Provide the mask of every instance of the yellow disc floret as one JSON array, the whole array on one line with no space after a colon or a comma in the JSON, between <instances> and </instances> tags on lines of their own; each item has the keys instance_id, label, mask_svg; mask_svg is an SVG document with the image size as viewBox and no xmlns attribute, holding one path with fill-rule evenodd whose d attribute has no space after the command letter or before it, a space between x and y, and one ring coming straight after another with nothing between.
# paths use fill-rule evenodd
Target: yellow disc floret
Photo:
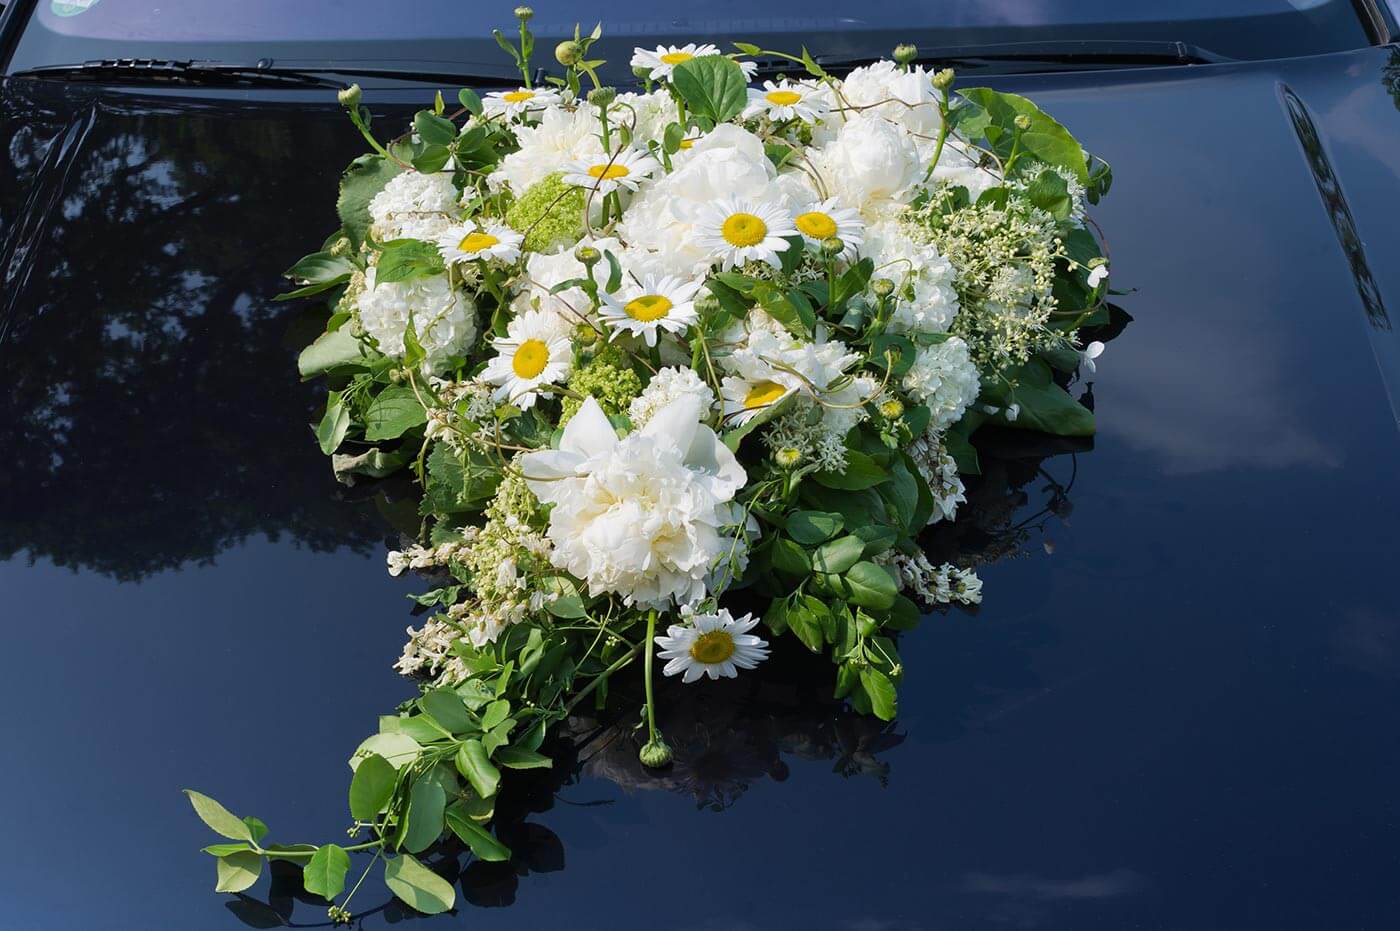
<instances>
[{"instance_id":1,"label":"yellow disc floret","mask_svg":"<svg viewBox=\"0 0 1400 931\"><path fill-rule=\"evenodd\" d=\"M479 231L473 231L461 239L457 248L464 253L476 253L490 248L500 243L498 237Z\"/></svg>"},{"instance_id":2,"label":"yellow disc floret","mask_svg":"<svg viewBox=\"0 0 1400 931\"><path fill-rule=\"evenodd\" d=\"M762 381L757 383L748 391L743 400L744 408L750 410L766 406L773 403L782 397L787 391L787 387L772 381Z\"/></svg>"},{"instance_id":3,"label":"yellow disc floret","mask_svg":"<svg viewBox=\"0 0 1400 931\"><path fill-rule=\"evenodd\" d=\"M659 60L665 64L673 66L691 60L695 56L691 53L679 51L659 55Z\"/></svg>"},{"instance_id":4,"label":"yellow disc floret","mask_svg":"<svg viewBox=\"0 0 1400 931\"><path fill-rule=\"evenodd\" d=\"M722 224L721 233L726 242L735 247L745 247L754 246L764 241L767 235L767 226L761 218L750 213L736 212L728 217Z\"/></svg>"},{"instance_id":5,"label":"yellow disc floret","mask_svg":"<svg viewBox=\"0 0 1400 931\"><path fill-rule=\"evenodd\" d=\"M724 630L712 630L698 636L691 645L689 651L692 658L703 664L716 664L721 663L730 658L735 652L734 640L729 632Z\"/></svg>"},{"instance_id":6,"label":"yellow disc floret","mask_svg":"<svg viewBox=\"0 0 1400 931\"><path fill-rule=\"evenodd\" d=\"M536 339L526 339L516 350L512 358L512 369L518 377L527 379L536 377L544 370L549 360L549 349L543 341Z\"/></svg>"},{"instance_id":7,"label":"yellow disc floret","mask_svg":"<svg viewBox=\"0 0 1400 931\"><path fill-rule=\"evenodd\" d=\"M674 305L672 301L663 295L642 295L630 301L624 306L624 310L629 317L640 322L650 322L666 317Z\"/></svg>"},{"instance_id":8,"label":"yellow disc floret","mask_svg":"<svg viewBox=\"0 0 1400 931\"><path fill-rule=\"evenodd\" d=\"M603 163L590 166L587 171L589 176L598 179L611 180L630 175L629 168L625 165L615 163L609 164Z\"/></svg>"},{"instance_id":9,"label":"yellow disc floret","mask_svg":"<svg viewBox=\"0 0 1400 931\"><path fill-rule=\"evenodd\" d=\"M801 214L795 218L795 225L800 232L814 239L827 239L836 234L838 230L837 225L828 214L818 211L813 211Z\"/></svg>"},{"instance_id":10,"label":"yellow disc floret","mask_svg":"<svg viewBox=\"0 0 1400 931\"><path fill-rule=\"evenodd\" d=\"M790 106L800 102L802 98L800 94L789 90L775 90L765 94L765 99L770 103L777 106Z\"/></svg>"},{"instance_id":11,"label":"yellow disc floret","mask_svg":"<svg viewBox=\"0 0 1400 931\"><path fill-rule=\"evenodd\" d=\"M511 104L529 101L535 97L535 92L530 90L518 90L504 93L501 98L506 102Z\"/></svg>"}]
</instances>

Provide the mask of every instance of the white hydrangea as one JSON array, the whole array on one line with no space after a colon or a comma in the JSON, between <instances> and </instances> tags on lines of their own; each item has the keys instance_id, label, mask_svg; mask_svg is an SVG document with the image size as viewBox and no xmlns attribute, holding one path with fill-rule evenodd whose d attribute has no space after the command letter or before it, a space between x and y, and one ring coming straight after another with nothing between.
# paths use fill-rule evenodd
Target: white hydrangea
<instances>
[{"instance_id":1,"label":"white hydrangea","mask_svg":"<svg viewBox=\"0 0 1400 931\"><path fill-rule=\"evenodd\" d=\"M515 126L515 133L520 149L505 156L488 180L494 189L507 185L518 195L553 173L562 171L565 165L578 159L603 153L599 137L600 125L592 108L582 107L573 110L551 107L543 111L539 124Z\"/></svg>"},{"instance_id":2,"label":"white hydrangea","mask_svg":"<svg viewBox=\"0 0 1400 931\"><path fill-rule=\"evenodd\" d=\"M400 238L412 238L433 241L454 223L460 215L459 196L450 173L427 174L414 171L404 171L391 179L382 190L371 199L368 209L371 219L370 231L375 239L382 242Z\"/></svg>"},{"instance_id":3,"label":"white hydrangea","mask_svg":"<svg viewBox=\"0 0 1400 931\"><path fill-rule=\"evenodd\" d=\"M933 244L911 236L908 227L895 215L881 218L867 227L863 253L875 262L874 278L887 278L896 284L897 304L889 322L889 329L894 333L947 332L959 311L960 304L954 285L956 270Z\"/></svg>"},{"instance_id":4,"label":"white hydrangea","mask_svg":"<svg viewBox=\"0 0 1400 931\"><path fill-rule=\"evenodd\" d=\"M639 140L662 139L666 125L676 120L676 104L670 93L662 88L648 94L630 93L620 93L609 107L610 120L616 125L632 127L632 138Z\"/></svg>"},{"instance_id":5,"label":"white hydrangea","mask_svg":"<svg viewBox=\"0 0 1400 931\"><path fill-rule=\"evenodd\" d=\"M639 396L630 403L628 414L635 427L640 428L652 419L656 413L673 402L684 397L693 397L698 403L701 411L709 411L715 403L715 396L712 390L693 369L686 367L664 367L657 372Z\"/></svg>"},{"instance_id":6,"label":"white hydrangea","mask_svg":"<svg viewBox=\"0 0 1400 931\"><path fill-rule=\"evenodd\" d=\"M932 415L929 429L940 432L959 420L968 406L975 401L980 389L978 371L971 359L967 345L960 337L952 336L943 342L920 348L913 364L903 378L903 387L912 397L928 406Z\"/></svg>"},{"instance_id":7,"label":"white hydrangea","mask_svg":"<svg viewBox=\"0 0 1400 931\"><path fill-rule=\"evenodd\" d=\"M418 341L426 353L425 370L431 373L441 372L451 356L464 354L477 335L475 303L451 285L445 275L424 276L400 282L376 283L376 269L372 267L366 271L366 288L357 300L358 317L365 331L375 339L381 352L393 358L402 358L405 352L404 335L412 319Z\"/></svg>"}]
</instances>

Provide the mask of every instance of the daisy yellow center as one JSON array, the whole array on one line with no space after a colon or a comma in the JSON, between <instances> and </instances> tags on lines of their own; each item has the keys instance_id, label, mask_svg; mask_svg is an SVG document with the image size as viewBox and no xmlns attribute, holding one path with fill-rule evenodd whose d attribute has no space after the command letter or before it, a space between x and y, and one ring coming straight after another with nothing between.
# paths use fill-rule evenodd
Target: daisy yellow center
<instances>
[{"instance_id":1,"label":"daisy yellow center","mask_svg":"<svg viewBox=\"0 0 1400 931\"><path fill-rule=\"evenodd\" d=\"M537 377L544 369L548 363L549 355L548 348L543 341L536 339L524 340L514 354L512 360L512 367L514 372L518 377L527 379Z\"/></svg>"},{"instance_id":2,"label":"daisy yellow center","mask_svg":"<svg viewBox=\"0 0 1400 931\"><path fill-rule=\"evenodd\" d=\"M790 106L798 103L802 99L800 94L789 90L778 90L769 92L765 96L766 100L770 103L777 106Z\"/></svg>"},{"instance_id":3,"label":"daisy yellow center","mask_svg":"<svg viewBox=\"0 0 1400 931\"><path fill-rule=\"evenodd\" d=\"M500 240L496 236L478 231L473 231L461 239L458 244L459 251L466 253L476 253L490 248L498 244Z\"/></svg>"},{"instance_id":4,"label":"daisy yellow center","mask_svg":"<svg viewBox=\"0 0 1400 931\"><path fill-rule=\"evenodd\" d=\"M783 385L770 381L763 381L756 384L748 391L743 400L744 408L749 410L766 406L775 402L785 394L786 389Z\"/></svg>"},{"instance_id":5,"label":"daisy yellow center","mask_svg":"<svg viewBox=\"0 0 1400 931\"><path fill-rule=\"evenodd\" d=\"M665 317L674 306L672 301L663 295L644 295L631 300L624 306L624 310L629 317L640 322L651 322Z\"/></svg>"},{"instance_id":6,"label":"daisy yellow center","mask_svg":"<svg viewBox=\"0 0 1400 931\"><path fill-rule=\"evenodd\" d=\"M813 211L801 214L795 218L795 224L800 232L815 239L826 239L835 235L839 229L830 216L822 212Z\"/></svg>"},{"instance_id":7,"label":"daisy yellow center","mask_svg":"<svg viewBox=\"0 0 1400 931\"><path fill-rule=\"evenodd\" d=\"M740 212L731 214L722 224L721 231L724 240L732 246L739 247L756 246L767 237L767 226L761 218L752 214Z\"/></svg>"},{"instance_id":8,"label":"daisy yellow center","mask_svg":"<svg viewBox=\"0 0 1400 931\"><path fill-rule=\"evenodd\" d=\"M519 90L515 91L507 92L502 95L502 99L508 103L521 103L533 99L535 95L534 91L526 90Z\"/></svg>"},{"instance_id":9,"label":"daisy yellow center","mask_svg":"<svg viewBox=\"0 0 1400 931\"><path fill-rule=\"evenodd\" d=\"M695 56L691 53L680 51L676 51L660 55L659 58L664 64L673 66L690 60Z\"/></svg>"},{"instance_id":10,"label":"daisy yellow center","mask_svg":"<svg viewBox=\"0 0 1400 931\"><path fill-rule=\"evenodd\" d=\"M733 638L727 631L715 630L704 633L697 637L690 647L689 651L692 658L698 662L705 664L717 664L729 659L735 653L735 646Z\"/></svg>"},{"instance_id":11,"label":"daisy yellow center","mask_svg":"<svg viewBox=\"0 0 1400 931\"><path fill-rule=\"evenodd\" d=\"M694 139L682 139L679 144L679 148L682 150L688 150L695 144L696 140Z\"/></svg>"},{"instance_id":12,"label":"daisy yellow center","mask_svg":"<svg viewBox=\"0 0 1400 931\"><path fill-rule=\"evenodd\" d=\"M597 179L610 180L627 176L630 172L627 166L620 164L614 163L612 164L599 164L588 167L587 173L591 177Z\"/></svg>"}]
</instances>

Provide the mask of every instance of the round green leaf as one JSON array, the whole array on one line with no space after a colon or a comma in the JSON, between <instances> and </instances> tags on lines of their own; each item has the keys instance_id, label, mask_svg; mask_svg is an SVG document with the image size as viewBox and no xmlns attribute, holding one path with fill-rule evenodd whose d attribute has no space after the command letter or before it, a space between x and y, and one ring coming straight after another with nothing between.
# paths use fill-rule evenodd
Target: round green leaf
<instances>
[{"instance_id":1,"label":"round green leaf","mask_svg":"<svg viewBox=\"0 0 1400 931\"><path fill-rule=\"evenodd\" d=\"M420 778L411 788L407 830L403 842L403 848L412 853L423 851L437 840L443 829L443 817L446 800L444 789L438 781L428 778Z\"/></svg>"},{"instance_id":2,"label":"round green leaf","mask_svg":"<svg viewBox=\"0 0 1400 931\"><path fill-rule=\"evenodd\" d=\"M455 901L455 891L453 886L425 867L411 855L405 854L385 862L384 882L398 898L416 910L425 914L439 914L452 908Z\"/></svg>"},{"instance_id":3,"label":"round green leaf","mask_svg":"<svg viewBox=\"0 0 1400 931\"><path fill-rule=\"evenodd\" d=\"M251 851L240 851L216 859L216 870L217 880L215 891L235 893L245 890L254 884L259 877L262 867L262 856Z\"/></svg>"},{"instance_id":4,"label":"round green leaf","mask_svg":"<svg viewBox=\"0 0 1400 931\"><path fill-rule=\"evenodd\" d=\"M349 805L352 816L358 820L371 821L385 806L392 795L397 778L397 772L392 764L377 754L372 754L362 760L356 769L349 790Z\"/></svg>"},{"instance_id":5,"label":"round green leaf","mask_svg":"<svg viewBox=\"0 0 1400 931\"><path fill-rule=\"evenodd\" d=\"M303 868L303 884L306 890L327 899L333 899L343 891L345 878L350 866L350 856L339 846L330 844L318 848L310 860Z\"/></svg>"}]
</instances>

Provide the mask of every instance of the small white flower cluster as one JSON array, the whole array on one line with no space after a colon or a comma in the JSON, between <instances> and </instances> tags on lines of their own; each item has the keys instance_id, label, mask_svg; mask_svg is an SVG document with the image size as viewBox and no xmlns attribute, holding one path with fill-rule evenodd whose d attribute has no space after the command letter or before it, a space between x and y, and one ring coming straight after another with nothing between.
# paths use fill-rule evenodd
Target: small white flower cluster
<instances>
[{"instance_id":1,"label":"small white flower cluster","mask_svg":"<svg viewBox=\"0 0 1400 931\"><path fill-rule=\"evenodd\" d=\"M953 336L940 343L920 348L916 358L903 380L903 387L914 398L928 405L932 414L931 429L940 432L958 421L968 407L977 397L980 387L979 371L971 358L968 346L961 338Z\"/></svg>"},{"instance_id":2,"label":"small white flower cluster","mask_svg":"<svg viewBox=\"0 0 1400 931\"><path fill-rule=\"evenodd\" d=\"M645 426L658 412L674 402L683 398L693 398L702 411L709 411L715 404L715 394L692 368L666 367L659 370L638 397L631 402L628 413L633 425L638 428Z\"/></svg>"},{"instance_id":3,"label":"small white flower cluster","mask_svg":"<svg viewBox=\"0 0 1400 931\"><path fill-rule=\"evenodd\" d=\"M446 567L449 563L464 556L469 550L470 544L479 533L478 528L467 526L460 530L462 539L448 541L438 545L427 547L415 544L402 551L389 551L386 558L388 571L391 576L396 577L400 575L406 570L417 570Z\"/></svg>"},{"instance_id":4,"label":"small white flower cluster","mask_svg":"<svg viewBox=\"0 0 1400 931\"><path fill-rule=\"evenodd\" d=\"M911 592L924 603L930 605L956 603L971 605L981 603L982 582L972 569L961 569L949 563L934 567L923 553L911 555L890 551L882 561L896 572L901 590Z\"/></svg>"},{"instance_id":5,"label":"small white flower cluster","mask_svg":"<svg viewBox=\"0 0 1400 931\"><path fill-rule=\"evenodd\" d=\"M936 433L927 433L914 441L908 449L908 453L928 485L934 501L934 508L928 524L955 520L958 504L966 502L965 487L959 475L957 463L941 444Z\"/></svg>"}]
</instances>

